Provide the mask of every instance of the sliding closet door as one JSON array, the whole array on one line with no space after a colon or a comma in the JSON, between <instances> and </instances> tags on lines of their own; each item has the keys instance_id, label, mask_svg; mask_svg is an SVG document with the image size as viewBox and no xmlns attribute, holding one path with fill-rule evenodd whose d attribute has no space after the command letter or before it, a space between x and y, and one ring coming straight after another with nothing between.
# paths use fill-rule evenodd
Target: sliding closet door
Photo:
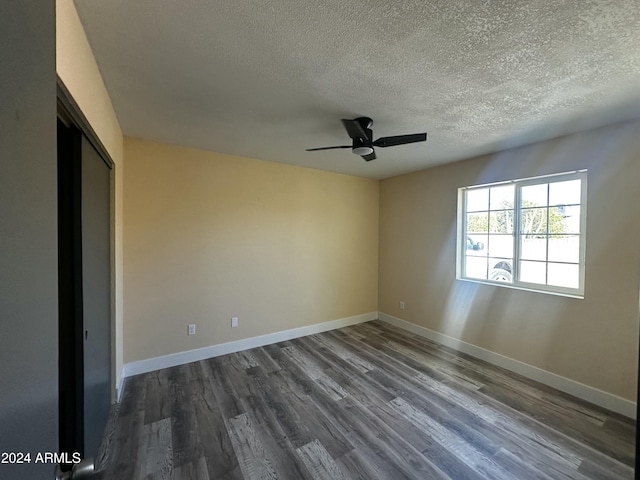
<instances>
[{"instance_id":1,"label":"sliding closet door","mask_svg":"<svg viewBox=\"0 0 640 480\"><path fill-rule=\"evenodd\" d=\"M83 135L81 149L81 186L82 262L83 331L84 387L84 444L86 457L95 457L99 447L105 427L111 402L111 296L110 251L110 169L87 139Z\"/></svg>"},{"instance_id":2,"label":"sliding closet door","mask_svg":"<svg viewBox=\"0 0 640 480\"><path fill-rule=\"evenodd\" d=\"M79 129L58 120L59 303L59 344L60 452L80 452L84 458L96 457L104 431L111 403L111 328L110 169ZM71 465L62 467L68 469Z\"/></svg>"}]
</instances>

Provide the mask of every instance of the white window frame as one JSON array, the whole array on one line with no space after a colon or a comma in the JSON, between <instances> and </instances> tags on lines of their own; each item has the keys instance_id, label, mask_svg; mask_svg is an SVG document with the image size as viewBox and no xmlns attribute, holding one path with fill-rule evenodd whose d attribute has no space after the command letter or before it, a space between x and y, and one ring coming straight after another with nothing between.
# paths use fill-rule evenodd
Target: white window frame
<instances>
[{"instance_id":1,"label":"white window frame","mask_svg":"<svg viewBox=\"0 0 640 480\"><path fill-rule=\"evenodd\" d=\"M587 170L575 171L529 178L462 187L458 189L458 213L456 273L456 278L460 280L492 285L503 287L565 296L577 298L584 298L585 273L586 228ZM572 288L543 284L523 282L519 280L519 271L521 256L520 248L522 232L520 231L521 189L526 186L567 181L577 179L581 180L579 254L578 262L579 270L579 288ZM466 220L467 216L466 193L473 190L508 185L515 185L514 204L513 246L512 273L512 283L493 280L467 277L463 274L466 270L467 232ZM545 264L550 263L547 257Z\"/></svg>"}]
</instances>

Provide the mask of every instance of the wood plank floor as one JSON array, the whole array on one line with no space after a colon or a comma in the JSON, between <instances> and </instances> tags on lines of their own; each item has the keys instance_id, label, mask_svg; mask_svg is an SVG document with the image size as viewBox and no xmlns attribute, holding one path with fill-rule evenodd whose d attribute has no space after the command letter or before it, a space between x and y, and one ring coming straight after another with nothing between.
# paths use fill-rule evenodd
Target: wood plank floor
<instances>
[{"instance_id":1,"label":"wood plank floor","mask_svg":"<svg viewBox=\"0 0 640 480\"><path fill-rule=\"evenodd\" d=\"M376 321L128 378L122 400L105 438L100 479L283 479L362 480L439 479L520 479L631 479L633 475L635 425L633 421L383 323Z\"/></svg>"}]
</instances>

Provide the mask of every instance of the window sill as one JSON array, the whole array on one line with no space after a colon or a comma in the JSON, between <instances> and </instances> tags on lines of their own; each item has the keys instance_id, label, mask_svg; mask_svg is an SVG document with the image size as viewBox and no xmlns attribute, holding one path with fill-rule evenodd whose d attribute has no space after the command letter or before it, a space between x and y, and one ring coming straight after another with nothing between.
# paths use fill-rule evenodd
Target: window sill
<instances>
[{"instance_id":1,"label":"window sill","mask_svg":"<svg viewBox=\"0 0 640 480\"><path fill-rule=\"evenodd\" d=\"M584 293L580 292L573 293L547 290L521 285L517 285L500 282L496 282L488 280L475 279L460 277L456 277L456 280L478 284L493 286L510 289L542 294L551 295L583 300L584 298Z\"/></svg>"}]
</instances>

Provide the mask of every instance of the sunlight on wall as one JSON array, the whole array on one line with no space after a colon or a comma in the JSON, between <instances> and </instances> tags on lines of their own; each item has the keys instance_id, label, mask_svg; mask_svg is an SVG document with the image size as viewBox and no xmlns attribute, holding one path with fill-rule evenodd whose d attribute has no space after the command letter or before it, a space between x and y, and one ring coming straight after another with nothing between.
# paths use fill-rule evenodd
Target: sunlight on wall
<instances>
[{"instance_id":1,"label":"sunlight on wall","mask_svg":"<svg viewBox=\"0 0 640 480\"><path fill-rule=\"evenodd\" d=\"M545 141L381 181L380 226L380 311L453 338L626 399L635 399L638 341L638 323L640 244L640 211L637 207L640 194L640 121L630 121ZM456 280L458 190L461 187L575 171L587 169L587 207L584 299ZM399 301L404 301L405 309L399 308Z\"/></svg>"},{"instance_id":2,"label":"sunlight on wall","mask_svg":"<svg viewBox=\"0 0 640 480\"><path fill-rule=\"evenodd\" d=\"M464 338L464 331L470 316L471 310L473 309L479 284L473 282L463 281L456 281L451 289L447 299L443 314L442 328L444 333L455 338Z\"/></svg>"}]
</instances>

